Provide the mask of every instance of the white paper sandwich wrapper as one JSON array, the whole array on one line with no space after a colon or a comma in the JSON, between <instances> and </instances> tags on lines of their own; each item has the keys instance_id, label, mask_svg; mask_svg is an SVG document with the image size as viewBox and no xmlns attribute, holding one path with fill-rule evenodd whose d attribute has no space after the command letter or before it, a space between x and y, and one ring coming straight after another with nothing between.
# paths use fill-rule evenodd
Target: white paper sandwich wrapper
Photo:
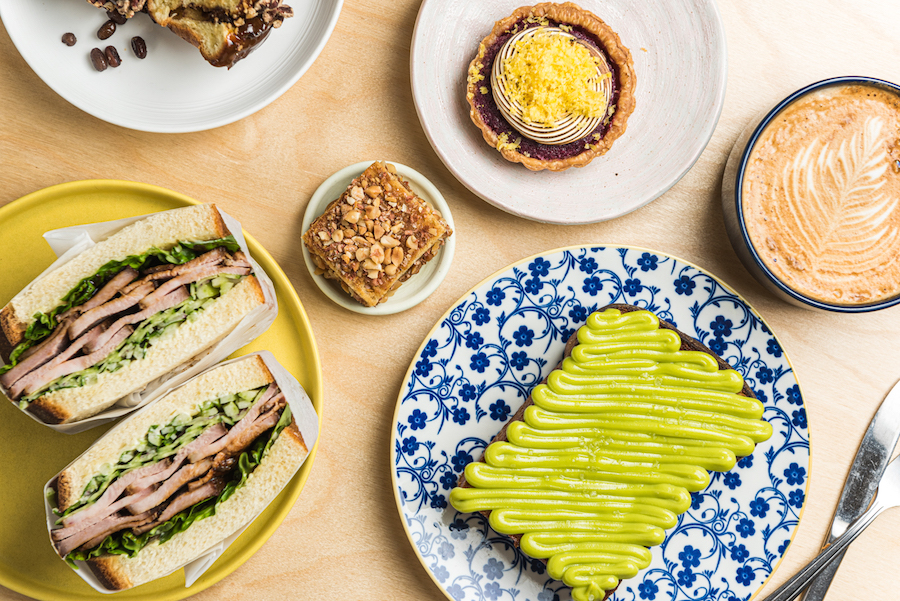
<instances>
[{"instance_id":1,"label":"white paper sandwich wrapper","mask_svg":"<svg viewBox=\"0 0 900 601\"><path fill-rule=\"evenodd\" d=\"M94 416L66 424L55 425L46 423L27 410L22 411L36 421L59 432L74 434L105 424L131 412L144 405L163 384L177 385L215 364L264 333L275 320L278 310L274 285L270 278L251 256L239 222L221 210L217 208L229 230L250 262L264 294L265 303L247 314L233 331L220 341L190 361L162 377L149 383L141 390L135 391L123 397L110 407ZM131 224L149 216L150 214L118 220L71 227L48 231L43 236L59 258L36 278L29 287L50 272L70 261L76 256Z\"/></svg>"},{"instance_id":2,"label":"white paper sandwich wrapper","mask_svg":"<svg viewBox=\"0 0 900 601\"><path fill-rule=\"evenodd\" d=\"M292 412L292 416L299 429L306 447L310 454L316 445L319 432L318 416L307 393L298 382L274 357L269 351L261 351L224 362L210 368L228 364L258 355L263 359L278 386L284 393ZM184 567L185 587L191 587L260 514L256 514L227 538L213 544L196 558L160 577L164 577ZM99 593L110 594L118 591L105 588L95 576L86 562L76 561L77 568L76 573L88 584ZM48 532L55 528L58 517L53 512L53 508L46 493L50 487L55 488L58 473L44 487L45 508ZM159 389L156 395L147 403L147 407L161 401L166 394L186 382L176 385L169 383ZM97 441L111 435L130 420L125 419ZM266 509L281 491L269 497L260 513ZM69 465L78 460L76 457Z\"/></svg>"}]
</instances>

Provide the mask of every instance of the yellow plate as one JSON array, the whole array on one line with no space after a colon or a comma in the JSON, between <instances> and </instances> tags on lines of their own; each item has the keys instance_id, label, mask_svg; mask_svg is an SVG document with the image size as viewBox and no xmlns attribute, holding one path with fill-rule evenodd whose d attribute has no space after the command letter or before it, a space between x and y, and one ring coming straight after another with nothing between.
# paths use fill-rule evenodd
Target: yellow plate
<instances>
[{"instance_id":1,"label":"yellow plate","mask_svg":"<svg viewBox=\"0 0 900 601\"><path fill-rule=\"evenodd\" d=\"M56 554L50 544L45 523L41 486L110 428L110 424L73 436L58 433L27 417L0 394L0 465L4 465L0 494L0 585L35 598L53 600L104 599L81 580ZM74 225L118 219L195 204L195 200L163 188L131 182L107 180L90 180L57 185L31 194L0 208L0 307L4 304L55 260L55 255L41 236L45 231ZM298 379L310 396L321 423L323 391L319 358L309 321L297 295L285 274L268 252L245 231L250 252L273 280L280 310L275 323L258 340L234 353L234 357L266 348ZM246 561L280 525L300 493L309 474L316 451L315 447L298 473L274 501L191 588L184 588L183 571L116 595L116 599L176 600L192 595L218 582Z\"/></svg>"}]
</instances>

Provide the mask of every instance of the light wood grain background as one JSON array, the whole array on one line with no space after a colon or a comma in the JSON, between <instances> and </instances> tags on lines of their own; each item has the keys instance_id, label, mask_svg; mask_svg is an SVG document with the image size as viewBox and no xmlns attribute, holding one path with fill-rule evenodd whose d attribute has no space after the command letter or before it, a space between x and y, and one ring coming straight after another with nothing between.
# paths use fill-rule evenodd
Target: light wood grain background
<instances>
[{"instance_id":1,"label":"light wood grain background","mask_svg":"<svg viewBox=\"0 0 900 601\"><path fill-rule=\"evenodd\" d=\"M418 0L346 0L337 28L318 60L296 85L266 109L233 125L197 134L163 135L129 131L86 115L52 92L21 59L4 30L0 29L0 206L51 184L91 178L117 178L157 184L221 206L237 218L274 255L295 285L310 317L321 354L325 385L325 423L319 451L305 490L280 529L247 563L195 599L442 599L403 533L392 490L388 455L393 409L409 361L431 327L452 303L477 282L510 263L537 252L579 243L628 244L648 247L679 256L713 272L743 295L767 320L791 358L805 395L813 444L812 477L806 509L791 549L763 592L770 592L818 552L858 442L881 400L900 375L900 308L859 316L824 315L789 306L773 298L743 269L726 238L719 198L725 160L737 136L754 115L805 84L831 76L862 74L900 82L900 2L831 0L723 0L719 2L729 48L728 84L723 113L711 142L693 169L665 195L641 210L608 223L571 227L542 225L509 216L477 199L451 176L430 147L417 120L410 91L408 55ZM410 311L390 317L364 317L338 308L316 290L300 255L300 221L310 195L326 177L349 163L382 157L410 165L430 178L450 203L457 226L458 247L452 271L433 297ZM830 599L895 599L900 510L880 518L852 547L830 592ZM0 601L24 598L0 586Z\"/></svg>"}]
</instances>

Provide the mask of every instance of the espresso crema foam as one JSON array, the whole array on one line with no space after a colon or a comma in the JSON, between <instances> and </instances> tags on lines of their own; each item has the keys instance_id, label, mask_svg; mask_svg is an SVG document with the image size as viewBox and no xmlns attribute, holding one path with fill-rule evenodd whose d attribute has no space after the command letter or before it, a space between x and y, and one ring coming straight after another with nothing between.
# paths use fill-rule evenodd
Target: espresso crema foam
<instances>
[{"instance_id":1,"label":"espresso crema foam","mask_svg":"<svg viewBox=\"0 0 900 601\"><path fill-rule=\"evenodd\" d=\"M762 132L747 161L742 190L744 219L752 245L770 271L786 285L804 296L831 304L858 305L881 301L900 295L900 101L900 97L880 88L864 85L829 86L803 96L781 111Z\"/></svg>"}]
</instances>

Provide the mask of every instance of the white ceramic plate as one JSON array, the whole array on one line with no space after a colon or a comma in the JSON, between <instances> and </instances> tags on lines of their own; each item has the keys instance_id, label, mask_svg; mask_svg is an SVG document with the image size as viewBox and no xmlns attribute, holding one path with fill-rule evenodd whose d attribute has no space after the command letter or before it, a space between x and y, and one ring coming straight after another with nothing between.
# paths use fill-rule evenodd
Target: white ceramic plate
<instances>
[{"instance_id":1,"label":"white ceramic plate","mask_svg":"<svg viewBox=\"0 0 900 601\"><path fill-rule=\"evenodd\" d=\"M519 164L510 163L484 142L481 132L471 121L465 95L467 69L482 39L487 36L496 21L506 17L525 2L521 0L494 0L485 3L468 0L424 0L419 12L411 49L411 78L413 95L420 121L434 149L451 172L476 195L509 213L540 221L565 224L589 223L612 219L643 206L667 191L691 168L709 142L722 109L726 84L727 59L724 29L714 0L642 0L579 0L578 5L595 13L615 30L633 55L637 82L635 112L629 117L627 130L606 155L594 159L587 167L559 172L531 172Z\"/></svg>"},{"instance_id":2,"label":"white ceramic plate","mask_svg":"<svg viewBox=\"0 0 900 601\"><path fill-rule=\"evenodd\" d=\"M343 0L296 0L289 2L295 13L248 57L229 70L210 66L195 48L170 31L155 24L144 14L136 15L107 40L100 41L95 33L106 20L106 14L83 0L0 0L0 18L21 55L40 78L67 101L88 113L113 124L144 131L171 133L198 131L225 125L254 113L278 98L300 78L322 50L336 23ZM93 47L103 48L114 44L122 59L122 66L101 73L94 70L88 55ZM131 48L132 36L143 36L148 48L148 57L142 60L136 58ZM79 40L75 46L67 47L60 40L65 32L73 32Z\"/></svg>"},{"instance_id":3,"label":"white ceramic plate","mask_svg":"<svg viewBox=\"0 0 900 601\"><path fill-rule=\"evenodd\" d=\"M447 275L454 255L456 238L455 234L446 239L437 257L428 263L405 283L386 301L374 307L365 307L346 294L336 282L315 274L316 267L306 246L302 245L304 261L315 283L329 299L348 310L367 315L387 315L402 312L422 302L438 287ZM314 220L324 212L329 203L340 197L354 178L358 176L375 161L363 161L343 168L323 182L310 199L302 223L302 231L306 232ZM439 190L422 174L409 167L393 161L388 161L396 167L399 175L409 181L414 192L439 212L455 232L455 227L449 207Z\"/></svg>"},{"instance_id":4,"label":"white ceramic plate","mask_svg":"<svg viewBox=\"0 0 900 601\"><path fill-rule=\"evenodd\" d=\"M495 533L480 514L460 514L448 505L448 495L467 463L480 457L490 440L519 408L531 390L557 365L567 340L592 312L610 303L626 303L650 310L715 351L740 372L765 407L764 418L773 425L773 435L727 473L713 473L708 488L692 495L692 504L660 546L653 547L651 566L621 583L611 601L721 601L753 598L780 562L798 526L809 486L810 452L806 412L800 388L784 350L758 314L744 300L714 276L675 257L647 249L585 246L549 251L521 261L489 277L461 298L436 324L415 355L401 387L394 419L390 454L395 495L404 528L423 566L447 597L456 601L570 601L570 588L548 576L545 565L518 552L506 537Z\"/></svg>"}]
</instances>

